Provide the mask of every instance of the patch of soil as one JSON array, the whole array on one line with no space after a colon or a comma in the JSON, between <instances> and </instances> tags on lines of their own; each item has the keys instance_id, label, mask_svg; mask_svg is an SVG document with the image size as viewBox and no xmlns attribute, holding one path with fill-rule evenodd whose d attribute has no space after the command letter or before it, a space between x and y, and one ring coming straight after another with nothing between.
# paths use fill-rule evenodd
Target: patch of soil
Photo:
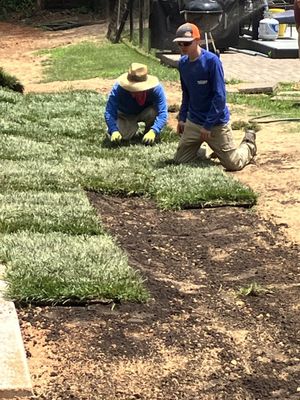
<instances>
[{"instance_id":1,"label":"patch of soil","mask_svg":"<svg viewBox=\"0 0 300 400\"><path fill-rule=\"evenodd\" d=\"M35 399L76 399L111 400L122 399L211 400L298 399L300 349L299 286L299 248L285 240L279 227L264 220L255 213L248 210L227 208L166 212L158 211L154 204L140 198L122 199L89 193L89 197L103 223L127 253L131 265L141 271L152 298L147 304L89 305L85 307L55 307L20 309L19 314L35 391ZM259 284L264 291L257 296L236 297L237 290L253 282Z\"/></svg>"}]
</instances>

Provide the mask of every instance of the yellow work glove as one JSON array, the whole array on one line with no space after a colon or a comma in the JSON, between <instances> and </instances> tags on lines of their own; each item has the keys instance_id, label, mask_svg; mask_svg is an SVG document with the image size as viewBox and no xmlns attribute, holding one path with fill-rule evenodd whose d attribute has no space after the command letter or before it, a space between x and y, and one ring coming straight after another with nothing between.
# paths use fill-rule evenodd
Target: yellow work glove
<instances>
[{"instance_id":1,"label":"yellow work glove","mask_svg":"<svg viewBox=\"0 0 300 400\"><path fill-rule=\"evenodd\" d=\"M155 142L156 134L154 130L152 129L150 129L144 136L142 140L144 142L142 143L149 144L153 144Z\"/></svg>"},{"instance_id":2,"label":"yellow work glove","mask_svg":"<svg viewBox=\"0 0 300 400\"><path fill-rule=\"evenodd\" d=\"M114 131L111 135L111 142L116 143L120 142L122 140L122 136L119 131Z\"/></svg>"}]
</instances>

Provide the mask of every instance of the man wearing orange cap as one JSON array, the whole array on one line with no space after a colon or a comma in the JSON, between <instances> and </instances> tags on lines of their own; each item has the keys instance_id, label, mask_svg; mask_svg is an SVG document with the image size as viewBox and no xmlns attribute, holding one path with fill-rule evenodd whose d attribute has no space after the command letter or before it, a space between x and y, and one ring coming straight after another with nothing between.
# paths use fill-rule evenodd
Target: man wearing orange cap
<instances>
[{"instance_id":1,"label":"man wearing orange cap","mask_svg":"<svg viewBox=\"0 0 300 400\"><path fill-rule=\"evenodd\" d=\"M251 130L246 131L245 136L238 148L235 144L229 122L230 116L226 101L225 81L223 69L220 59L214 54L200 47L200 32L197 26L191 23L186 23L178 27L174 41L179 45L182 55L179 62L179 68L182 91L182 101L178 121L177 131L181 136L174 160L178 163L185 163L194 161L198 158L201 145L205 142L209 145L224 167L228 170L240 170L252 160L256 153L255 132Z\"/></svg>"},{"instance_id":2,"label":"man wearing orange cap","mask_svg":"<svg viewBox=\"0 0 300 400\"><path fill-rule=\"evenodd\" d=\"M148 74L147 65L136 63L131 63L128 73L121 74L111 91L107 103L105 111L105 118L108 129L108 134L112 142L120 142L122 139L129 140L138 132L138 122L145 122L145 131L142 141L146 144L153 144L159 135L167 120L167 104L164 90L157 77Z\"/></svg>"}]
</instances>

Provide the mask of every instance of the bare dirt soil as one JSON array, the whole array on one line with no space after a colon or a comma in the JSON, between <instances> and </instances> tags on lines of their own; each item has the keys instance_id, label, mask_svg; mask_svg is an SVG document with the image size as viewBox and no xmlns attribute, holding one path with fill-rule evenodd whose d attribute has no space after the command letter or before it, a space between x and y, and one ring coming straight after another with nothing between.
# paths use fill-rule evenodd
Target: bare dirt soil
<instances>
[{"instance_id":1,"label":"bare dirt soil","mask_svg":"<svg viewBox=\"0 0 300 400\"><path fill-rule=\"evenodd\" d=\"M54 307L21 309L19 313L37 399L92 399L96 400L131 399L205 400L228 399L250 400L259 399L298 399L300 354L299 289L296 278L299 273L299 248L286 241L278 227L248 210L228 208L165 212L159 212L153 203L140 199L123 199L88 193L89 198L106 227L118 240L122 248L127 252L131 265L142 272L152 297L148 304L88 305L84 307ZM252 282L257 282L266 291L257 296L237 297L236 291Z\"/></svg>"},{"instance_id":2,"label":"bare dirt soil","mask_svg":"<svg viewBox=\"0 0 300 400\"><path fill-rule=\"evenodd\" d=\"M91 304L84 307L31 307L18 310L34 387L34 396L30 399L91 399L95 400L134 399L236 400L299 399L300 392L299 293L299 258L300 220L297 215L300 200L299 181L299 134L296 124L269 124L258 133L258 154L256 163L233 175L258 191L260 195L257 207L253 210L238 208L225 208L168 212L158 211L152 202L137 198L127 199L88 194L102 221L127 253L132 266L140 270L151 293L149 304ZM97 79L87 81L44 84L39 83L42 76L41 59L31 53L38 49L70 44L89 38L93 40L105 35L105 27L100 25L88 26L61 32L48 32L17 24L0 23L0 52L1 66L18 77L25 85L27 91L46 91L87 88L107 93L113 81ZM262 291L257 296L237 297L237 290L254 282L261 284ZM165 82L169 104L178 104L180 100L179 84ZM249 115L246 108L232 106L233 119L248 119ZM174 126L176 118L171 113L169 123ZM238 141L243 132L237 132Z\"/></svg>"}]
</instances>

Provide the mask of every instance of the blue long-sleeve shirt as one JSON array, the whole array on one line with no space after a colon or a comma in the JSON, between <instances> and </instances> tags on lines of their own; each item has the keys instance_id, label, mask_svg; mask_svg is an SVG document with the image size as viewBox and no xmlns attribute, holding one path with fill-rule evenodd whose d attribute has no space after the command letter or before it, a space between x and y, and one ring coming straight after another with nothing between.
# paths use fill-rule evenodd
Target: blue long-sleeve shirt
<instances>
[{"instance_id":1,"label":"blue long-sleeve shirt","mask_svg":"<svg viewBox=\"0 0 300 400\"><path fill-rule=\"evenodd\" d=\"M179 68L182 90L182 102L179 114L179 120L184 121L188 118L191 121L202 126L209 131L214 126L224 124L228 122L230 117L229 111L226 105L226 96L224 74L222 65L220 59L214 54L201 48L201 55L194 61L190 61L188 56L182 56L179 62Z\"/></svg>"},{"instance_id":2,"label":"blue long-sleeve shirt","mask_svg":"<svg viewBox=\"0 0 300 400\"><path fill-rule=\"evenodd\" d=\"M167 121L167 103L165 94L162 85L160 84L151 89L147 90L147 95L145 104L141 106L132 96L130 92L121 87L118 83L115 83L109 95L105 111L105 118L108 129L108 133L112 135L112 132L119 130L117 125L118 111L128 115L137 115L149 106L153 106L157 111L157 115L151 128L158 135L166 123Z\"/></svg>"}]
</instances>

